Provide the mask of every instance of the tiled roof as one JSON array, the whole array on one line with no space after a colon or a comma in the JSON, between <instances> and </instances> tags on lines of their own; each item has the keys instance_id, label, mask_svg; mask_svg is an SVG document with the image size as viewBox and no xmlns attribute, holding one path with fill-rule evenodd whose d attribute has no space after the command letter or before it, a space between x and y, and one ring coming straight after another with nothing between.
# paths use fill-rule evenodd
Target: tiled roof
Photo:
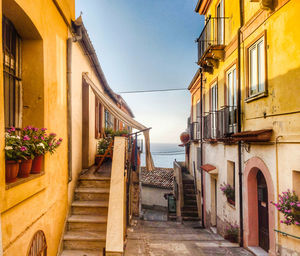
<instances>
[{"instance_id":1,"label":"tiled roof","mask_svg":"<svg viewBox=\"0 0 300 256\"><path fill-rule=\"evenodd\" d=\"M171 189L173 188L173 184L174 170L171 168L164 168L156 167L154 171L147 171L145 167L141 167L141 180L142 184L159 188Z\"/></svg>"}]
</instances>

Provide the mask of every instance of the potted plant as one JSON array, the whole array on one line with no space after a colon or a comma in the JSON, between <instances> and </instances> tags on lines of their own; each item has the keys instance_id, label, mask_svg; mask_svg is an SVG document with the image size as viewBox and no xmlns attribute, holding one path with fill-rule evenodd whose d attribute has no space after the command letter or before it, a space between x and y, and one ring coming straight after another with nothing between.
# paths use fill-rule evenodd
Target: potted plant
<instances>
[{"instance_id":1,"label":"potted plant","mask_svg":"<svg viewBox=\"0 0 300 256\"><path fill-rule=\"evenodd\" d=\"M97 154L95 158L95 162L98 166L99 160L100 162L101 156L102 156L106 153L105 152L107 149L112 140L112 137L105 137L107 138L103 138L98 141L97 150Z\"/></svg>"},{"instance_id":2,"label":"potted plant","mask_svg":"<svg viewBox=\"0 0 300 256\"><path fill-rule=\"evenodd\" d=\"M238 225L234 224L235 225L229 224L225 229L225 237L224 237L225 239L231 241L229 242L236 243L238 240L238 233L239 229Z\"/></svg>"},{"instance_id":3,"label":"potted plant","mask_svg":"<svg viewBox=\"0 0 300 256\"><path fill-rule=\"evenodd\" d=\"M30 133L30 135L33 140L34 144L34 158L32 163L31 172L33 174L37 174L41 172L42 170L44 156L46 152L46 140L45 142L46 136L46 130L48 129L44 128L39 129L37 128L31 128L30 130L26 130Z\"/></svg>"},{"instance_id":4,"label":"potted plant","mask_svg":"<svg viewBox=\"0 0 300 256\"><path fill-rule=\"evenodd\" d=\"M231 205L235 205L235 191L233 187L229 184L224 183L220 185L220 189L226 197L229 204L230 203Z\"/></svg>"},{"instance_id":5,"label":"potted plant","mask_svg":"<svg viewBox=\"0 0 300 256\"><path fill-rule=\"evenodd\" d=\"M19 165L21 152L20 150L21 144L20 137L16 135L15 130L16 129L12 127L6 132L5 137L5 160L6 182L8 183L15 182L17 179L18 174L19 170Z\"/></svg>"},{"instance_id":6,"label":"potted plant","mask_svg":"<svg viewBox=\"0 0 300 256\"><path fill-rule=\"evenodd\" d=\"M29 126L27 127L21 131L21 144L20 151L22 152L20 156L21 156L21 160L19 172L18 176L22 178L25 178L29 176L31 169L32 165L32 161L34 158L34 153L35 145L31 136L31 131L32 127Z\"/></svg>"},{"instance_id":7,"label":"potted plant","mask_svg":"<svg viewBox=\"0 0 300 256\"><path fill-rule=\"evenodd\" d=\"M295 191L292 191L288 190L279 195L279 203L271 202L276 208L279 212L283 213L285 219L280 221L280 222L287 225L292 225L300 226L300 202L298 197L295 193Z\"/></svg>"}]
</instances>

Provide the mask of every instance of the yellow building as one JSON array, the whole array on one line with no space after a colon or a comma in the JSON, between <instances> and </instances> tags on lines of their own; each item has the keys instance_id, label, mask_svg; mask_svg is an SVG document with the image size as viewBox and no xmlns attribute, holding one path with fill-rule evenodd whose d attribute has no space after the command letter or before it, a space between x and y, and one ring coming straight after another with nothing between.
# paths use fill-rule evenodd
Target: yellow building
<instances>
[{"instance_id":1,"label":"yellow building","mask_svg":"<svg viewBox=\"0 0 300 256\"><path fill-rule=\"evenodd\" d=\"M300 111L297 96L300 91L298 83L300 63L298 58L300 47L300 33L296 26L298 13L300 9L300 2L293 0L281 0L277 1L267 0L199 0L195 11L205 16L205 25L197 41L198 47L198 64L200 68L195 75L189 87L192 97L192 109L190 125L191 137L188 162L191 174L193 174L193 162L196 163L199 197L198 203L199 213L204 212L202 218L205 225L216 229L219 234L226 235L226 226L239 224L239 242L257 254L267 252L271 255L291 255L300 252L300 245L299 241L300 227L296 225L287 225L283 223L284 217L270 202L279 200L278 194L294 189L299 198L300 166L299 141ZM224 182L233 188L234 196L227 198L219 188ZM201 210L201 199L204 203Z\"/></svg>"},{"instance_id":2,"label":"yellow building","mask_svg":"<svg viewBox=\"0 0 300 256\"><path fill-rule=\"evenodd\" d=\"M8 256L43 255L57 256L64 248L64 233L79 176L84 169L94 165L98 139L102 137L105 128L132 130L125 118L118 112L118 108L132 118L133 114L122 97L114 93L108 85L86 30L80 18L75 21L75 0L43 0L39 1L19 0L1 0L2 20L1 57L4 61L0 72L3 83L0 87L0 150L1 154L0 199L0 255ZM23 128L29 125L36 127L47 127L48 132L54 132L64 140L54 155L46 154L44 159L43 170L40 174L31 174L26 178L20 178L11 183L6 183L5 176L4 131L10 127ZM118 163L114 168L124 169L115 175L122 186L125 184L124 172L125 138L121 138L116 146L120 152ZM96 96L97 92L108 99L107 105L114 109L112 113L101 104ZM109 179L92 178L105 186L109 185ZM108 239L110 249L115 250L115 240ZM125 212L121 210L117 218L123 220ZM119 220L122 235L125 224ZM124 206L125 202L122 195L120 206ZM117 246L123 244L123 240L118 240ZM117 234L115 230L109 237ZM111 216L109 221L114 223ZM116 112L120 118L115 117ZM107 186L103 191L107 192Z\"/></svg>"},{"instance_id":3,"label":"yellow building","mask_svg":"<svg viewBox=\"0 0 300 256\"><path fill-rule=\"evenodd\" d=\"M3 255L11 256L28 255L31 247L40 239L40 251L47 251L47 255L55 255L59 244L67 208L68 163L67 158L68 147L67 132L67 84L66 79L67 41L70 25L75 13L75 1L69 0L52 1L48 0L38 1L18 0L0 0L2 18L1 57L5 62L1 67L1 72L0 101L0 141L1 152L0 205ZM20 128L32 125L36 127L47 127L50 132L54 132L65 140L54 155L46 155L44 163L44 172L22 179L10 184L5 184L4 135L5 128L12 126Z\"/></svg>"}]
</instances>

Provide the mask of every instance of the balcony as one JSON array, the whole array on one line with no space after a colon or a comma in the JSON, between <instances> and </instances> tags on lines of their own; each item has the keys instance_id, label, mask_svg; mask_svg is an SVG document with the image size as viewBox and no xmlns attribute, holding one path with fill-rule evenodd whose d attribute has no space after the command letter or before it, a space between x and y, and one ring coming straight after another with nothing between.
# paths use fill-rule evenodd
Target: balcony
<instances>
[{"instance_id":1,"label":"balcony","mask_svg":"<svg viewBox=\"0 0 300 256\"><path fill-rule=\"evenodd\" d=\"M209 16L206 21L206 23L197 41L198 45L198 65L203 68L205 72L212 72L214 68L218 67L219 61L223 60L225 55L225 40L224 36L225 26L225 21L229 18L223 17L213 17Z\"/></svg>"},{"instance_id":2,"label":"balcony","mask_svg":"<svg viewBox=\"0 0 300 256\"><path fill-rule=\"evenodd\" d=\"M226 106L220 110L213 112L208 113L203 119L204 125L204 139L213 142L219 141L228 142L232 141L231 136L233 134L237 132L237 122L238 118L237 113L237 109L236 107L232 107Z\"/></svg>"}]
</instances>

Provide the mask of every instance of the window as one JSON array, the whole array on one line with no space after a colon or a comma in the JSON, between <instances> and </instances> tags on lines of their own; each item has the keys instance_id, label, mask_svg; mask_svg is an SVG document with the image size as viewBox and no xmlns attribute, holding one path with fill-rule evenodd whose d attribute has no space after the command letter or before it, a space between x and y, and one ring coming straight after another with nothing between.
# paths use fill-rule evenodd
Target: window
<instances>
[{"instance_id":1,"label":"window","mask_svg":"<svg viewBox=\"0 0 300 256\"><path fill-rule=\"evenodd\" d=\"M229 128L228 133L232 133L236 132L237 128L237 87L236 70L236 66L234 65L226 74L227 94L228 114L228 126L229 124L228 130Z\"/></svg>"},{"instance_id":2,"label":"window","mask_svg":"<svg viewBox=\"0 0 300 256\"><path fill-rule=\"evenodd\" d=\"M114 126L114 117L110 114L108 110L105 109L105 128L112 128L113 130Z\"/></svg>"},{"instance_id":3,"label":"window","mask_svg":"<svg viewBox=\"0 0 300 256\"><path fill-rule=\"evenodd\" d=\"M217 44L220 45L224 44L224 10L224 0L220 0L219 5L218 3L216 11L217 13Z\"/></svg>"},{"instance_id":4,"label":"window","mask_svg":"<svg viewBox=\"0 0 300 256\"><path fill-rule=\"evenodd\" d=\"M46 238L43 231L39 230L40 231L36 232L32 239L29 250L28 255L29 256L47 256L47 247Z\"/></svg>"},{"instance_id":5,"label":"window","mask_svg":"<svg viewBox=\"0 0 300 256\"><path fill-rule=\"evenodd\" d=\"M227 161L227 184L229 184L235 191L235 162L229 161Z\"/></svg>"},{"instance_id":6,"label":"window","mask_svg":"<svg viewBox=\"0 0 300 256\"><path fill-rule=\"evenodd\" d=\"M217 83L216 83L212 86L211 91L211 119L212 117L211 122L212 138L216 138L217 126L217 114L216 112L218 108L218 90Z\"/></svg>"},{"instance_id":7,"label":"window","mask_svg":"<svg viewBox=\"0 0 300 256\"><path fill-rule=\"evenodd\" d=\"M252 96L261 93L265 91L265 82L266 78L265 76L266 72L265 63L265 46L264 37L262 37L248 49L249 68L248 73L249 71L248 79L249 77L249 96Z\"/></svg>"},{"instance_id":8,"label":"window","mask_svg":"<svg viewBox=\"0 0 300 256\"><path fill-rule=\"evenodd\" d=\"M300 199L300 171L293 171L292 177L293 181L293 189Z\"/></svg>"},{"instance_id":9,"label":"window","mask_svg":"<svg viewBox=\"0 0 300 256\"><path fill-rule=\"evenodd\" d=\"M102 129L102 106L98 99L96 97L95 102L95 138L99 138L101 137Z\"/></svg>"},{"instance_id":10,"label":"window","mask_svg":"<svg viewBox=\"0 0 300 256\"><path fill-rule=\"evenodd\" d=\"M21 39L16 30L13 24L7 18L3 16L2 24L3 28L3 36L2 34L3 42L3 73L4 95L5 127L10 127L12 126L20 128L21 127L22 105L22 100L21 94L22 90L21 67Z\"/></svg>"}]
</instances>

